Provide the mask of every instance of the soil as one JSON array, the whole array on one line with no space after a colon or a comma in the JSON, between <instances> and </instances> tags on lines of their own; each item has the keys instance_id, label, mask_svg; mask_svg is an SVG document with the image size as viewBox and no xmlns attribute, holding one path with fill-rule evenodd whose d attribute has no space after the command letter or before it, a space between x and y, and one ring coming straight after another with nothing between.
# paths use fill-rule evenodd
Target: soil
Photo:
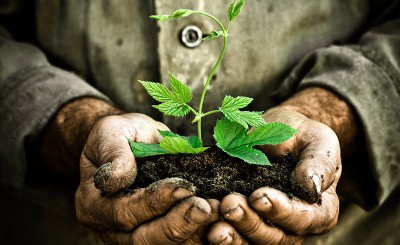
<instances>
[{"instance_id":1,"label":"soil","mask_svg":"<svg viewBox=\"0 0 400 245\"><path fill-rule=\"evenodd\" d=\"M138 170L135 183L131 188L138 188L145 187L154 182L163 179L173 177L177 177L185 179L193 183L196 187L196 195L205 198L214 198L220 200L228 194L235 192L248 196L255 190L261 187L272 187L284 192L290 197L298 197L310 203L318 202L318 196L313 196L304 188L293 181L291 177L291 173L297 164L297 160L292 153L277 159L270 159L272 166L263 166L253 165L246 163L240 159L229 156L218 148L214 146L202 153L195 155L187 154L154 156L136 159Z\"/></svg>"}]
</instances>

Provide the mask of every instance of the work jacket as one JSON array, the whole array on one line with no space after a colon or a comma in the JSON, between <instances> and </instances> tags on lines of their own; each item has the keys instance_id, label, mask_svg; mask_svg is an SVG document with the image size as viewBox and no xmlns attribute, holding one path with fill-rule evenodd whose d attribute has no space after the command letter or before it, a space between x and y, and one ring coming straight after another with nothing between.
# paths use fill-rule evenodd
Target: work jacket
<instances>
[{"instance_id":1,"label":"work jacket","mask_svg":"<svg viewBox=\"0 0 400 245\"><path fill-rule=\"evenodd\" d=\"M152 107L153 102L137 80L153 81L168 84L169 72L193 89L192 106L197 109L203 86L220 54L222 46L222 37L215 40L199 40L220 27L206 16L196 15L166 22L157 22L147 17L153 14L170 14L176 9L191 9L209 12L226 25L229 1L184 0L123 1L55 0L19 1L0 1L1 28L0 33L0 127L0 181L3 191L20 202L1 204L12 210L8 214L7 237L18 237L19 231L24 229L41 244L52 243L45 235L52 237L59 244L78 241L97 242L95 238L76 224L69 212L53 212L55 203L65 210L73 211L71 204L59 204L66 196L60 193L53 197L54 188L46 188L46 182L34 188L26 183L28 169L26 148L62 106L74 99L89 96L104 99L129 112L141 112L165 123L175 132L188 135L195 134L196 127L192 125L190 117L174 118L163 116ZM334 0L266 0L262 1L248 0L238 18L230 26L226 54L211 80L205 99L204 111L218 109L225 95L251 97L255 99L247 110L265 111L305 87L318 86L335 92L352 106L360 122L363 139L359 155L347 163L343 161L343 196L365 209L352 208L351 213L361 216L352 228L336 229L323 238L325 244L377 244L399 238L394 228L399 228L400 220L381 207L399 204L400 144L398 137L400 130L399 114L400 110L400 13L398 1ZM211 136L216 117L203 121L206 141L212 144ZM384 232L368 232L377 226L370 221L378 219L386 225ZM35 217L21 227L21 221L26 213ZM74 238L62 239L69 232L77 234ZM47 228L31 227L35 222ZM399 208L391 211L400 218ZM368 238L369 243L360 243L360 239ZM356 178L352 177L355 171L362 171ZM57 225L47 227L48 222Z\"/></svg>"}]
</instances>

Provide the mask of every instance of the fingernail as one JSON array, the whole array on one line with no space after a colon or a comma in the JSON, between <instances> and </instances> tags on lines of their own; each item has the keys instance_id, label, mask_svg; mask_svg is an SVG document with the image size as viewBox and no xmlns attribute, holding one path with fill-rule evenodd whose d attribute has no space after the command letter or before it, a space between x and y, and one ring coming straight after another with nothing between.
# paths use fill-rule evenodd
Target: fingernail
<instances>
[{"instance_id":1,"label":"fingernail","mask_svg":"<svg viewBox=\"0 0 400 245\"><path fill-rule=\"evenodd\" d=\"M187 198L193 196L193 193L187 189L183 188L178 188L173 191L172 196L174 199L179 200Z\"/></svg>"},{"instance_id":2,"label":"fingernail","mask_svg":"<svg viewBox=\"0 0 400 245\"><path fill-rule=\"evenodd\" d=\"M227 233L223 235L219 237L218 237L217 241L211 244L221 244L219 245L227 244L231 244L233 240L231 236Z\"/></svg>"},{"instance_id":3,"label":"fingernail","mask_svg":"<svg viewBox=\"0 0 400 245\"><path fill-rule=\"evenodd\" d=\"M312 180L314 184L317 194L321 194L321 182L320 178L316 175L313 175L312 178Z\"/></svg>"},{"instance_id":4,"label":"fingernail","mask_svg":"<svg viewBox=\"0 0 400 245\"><path fill-rule=\"evenodd\" d=\"M210 214L204 210L199 207L195 205L193 205L188 212L188 217L189 221L193 222L197 224L204 223L207 219Z\"/></svg>"},{"instance_id":5,"label":"fingernail","mask_svg":"<svg viewBox=\"0 0 400 245\"><path fill-rule=\"evenodd\" d=\"M251 198L250 202L254 208L258 209L256 210L261 210L265 212L271 209L272 205L272 204L268 198L266 194L263 195L252 198Z\"/></svg>"},{"instance_id":6,"label":"fingernail","mask_svg":"<svg viewBox=\"0 0 400 245\"><path fill-rule=\"evenodd\" d=\"M112 175L112 164L111 162L107 162L95 171L94 178L95 187L104 191L103 188L105 184Z\"/></svg>"},{"instance_id":7,"label":"fingernail","mask_svg":"<svg viewBox=\"0 0 400 245\"><path fill-rule=\"evenodd\" d=\"M234 208L229 210L228 211L224 213L224 217L231 220L239 220L243 217L244 213L243 209L239 206L238 206Z\"/></svg>"},{"instance_id":8,"label":"fingernail","mask_svg":"<svg viewBox=\"0 0 400 245\"><path fill-rule=\"evenodd\" d=\"M265 196L262 197L256 200L257 203L260 204L264 205L264 206L268 207L272 206L272 205L269 199Z\"/></svg>"}]
</instances>

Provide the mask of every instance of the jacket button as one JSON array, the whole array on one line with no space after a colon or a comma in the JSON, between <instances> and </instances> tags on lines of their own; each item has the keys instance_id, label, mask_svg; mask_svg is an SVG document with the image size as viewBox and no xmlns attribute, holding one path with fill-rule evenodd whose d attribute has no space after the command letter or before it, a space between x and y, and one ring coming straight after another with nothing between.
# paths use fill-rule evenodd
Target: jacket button
<instances>
[{"instance_id":1,"label":"jacket button","mask_svg":"<svg viewBox=\"0 0 400 245\"><path fill-rule=\"evenodd\" d=\"M197 26L193 25L187 25L183 27L180 32L180 40L182 44L188 48L194 48L200 45L200 44L202 40L202 32Z\"/></svg>"}]
</instances>

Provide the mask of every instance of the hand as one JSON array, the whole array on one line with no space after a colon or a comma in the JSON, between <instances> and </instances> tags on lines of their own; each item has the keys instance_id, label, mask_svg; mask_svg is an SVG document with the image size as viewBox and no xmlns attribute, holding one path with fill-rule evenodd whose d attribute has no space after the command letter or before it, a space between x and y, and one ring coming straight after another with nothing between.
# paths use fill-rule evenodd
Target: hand
<instances>
[{"instance_id":1,"label":"hand","mask_svg":"<svg viewBox=\"0 0 400 245\"><path fill-rule=\"evenodd\" d=\"M201 244L201 238L204 232L204 226L209 222L218 219L217 210L219 204L214 201L209 201L193 196L194 187L186 181L179 179L165 179L127 195L111 195L133 184L136 174L135 159L128 144L127 137L138 142L155 143L161 139L157 129L167 130L166 126L142 114L126 114L117 116L109 116L102 119L94 126L90 133L81 156L80 167L81 176L80 183L75 198L77 219L99 233L101 238L108 244Z\"/></svg>"},{"instance_id":2,"label":"hand","mask_svg":"<svg viewBox=\"0 0 400 245\"><path fill-rule=\"evenodd\" d=\"M266 146L262 149L271 156L279 156L291 152L297 155L300 163L293 172L293 179L308 189L313 196L319 197L319 202L311 203L295 198L288 198L286 194L268 187L261 188L252 193L248 199L238 194L230 194L222 200L220 207L224 220L213 225L208 235L208 239L215 244L301 244L307 236L325 233L332 229L337 222L339 209L339 201L336 192L336 188L341 172L341 162L339 142L335 132L325 124L312 120L297 112L284 109L277 108L269 111L263 116L268 121L279 121L290 125L298 130L295 136L278 146Z\"/></svg>"}]
</instances>

